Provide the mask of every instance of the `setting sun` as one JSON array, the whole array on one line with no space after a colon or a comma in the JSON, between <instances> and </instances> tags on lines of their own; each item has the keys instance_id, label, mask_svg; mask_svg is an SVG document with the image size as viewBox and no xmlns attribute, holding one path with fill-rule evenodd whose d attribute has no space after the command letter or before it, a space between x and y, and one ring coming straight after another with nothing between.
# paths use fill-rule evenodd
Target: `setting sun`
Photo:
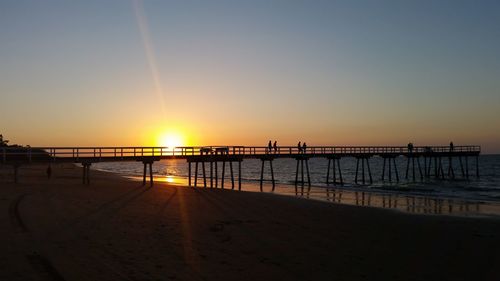
<instances>
[{"instance_id":1,"label":"setting sun","mask_svg":"<svg viewBox=\"0 0 500 281\"><path fill-rule=\"evenodd\" d=\"M158 140L158 144L163 147L168 147L170 148L183 146L184 144L184 139L182 135L178 133L168 132L170 133L165 133L161 135L160 136Z\"/></svg>"}]
</instances>

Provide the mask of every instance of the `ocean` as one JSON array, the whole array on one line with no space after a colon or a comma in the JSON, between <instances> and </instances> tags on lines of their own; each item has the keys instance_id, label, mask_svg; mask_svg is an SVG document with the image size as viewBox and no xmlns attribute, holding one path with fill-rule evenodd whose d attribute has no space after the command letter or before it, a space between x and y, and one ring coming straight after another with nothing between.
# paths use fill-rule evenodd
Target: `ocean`
<instances>
[{"instance_id":1,"label":"ocean","mask_svg":"<svg viewBox=\"0 0 500 281\"><path fill-rule=\"evenodd\" d=\"M469 168L469 179L463 176L458 159L454 159L453 166L455 176L452 180L448 175L448 160L443 158L443 169L446 179L437 179L433 177L421 179L417 164L415 168L416 177L413 181L411 165L408 179L405 179L407 159L403 157L396 158L400 182L396 182L394 170L392 176L392 182L389 182L386 169L385 180L381 179L383 163L383 159L378 157L370 158L370 166L373 180L373 184L361 185L361 162L358 177L358 184L355 183L356 159L352 158L341 158L341 168L344 184L326 184L326 177L328 166L328 160L321 158L311 158L309 162L311 189L305 184L306 197L316 199L332 201L332 192L336 192L335 200L339 203L338 194L343 194L342 203L364 205L369 201L366 197L374 198L368 202L370 206L386 207L385 198L401 198L399 209L403 209L411 212L410 202L417 200L417 207L428 206L421 212L439 213L445 213L442 209L447 209L446 213L457 213L459 209L463 210L458 214L500 214L500 155L480 155L478 159L479 177L476 177L475 157L470 157L468 162ZM273 160L274 175L277 187L275 192L279 193L304 197L304 190L301 185L295 190L296 160L283 158ZM156 181L166 181L174 184L187 185L188 165L185 160L162 160L152 165ZM137 179L142 178L143 166L142 162L102 162L93 164L93 169L111 172ZM257 159L247 159L242 162L242 190L251 191L259 191L259 184L261 169L261 161ZM264 168L264 191L270 191L272 186L269 162L266 162ZM225 183L225 188L231 188L229 166L226 162ZM198 175L198 186L203 186L203 178L200 164ZM222 162L218 166L219 188L222 169ZM237 163L232 166L237 179ZM368 184L369 176L366 169L365 180ZM210 173L208 162L206 168L207 177ZM453 212L449 210L452 204L457 211ZM421 161L422 170L425 166ZM444 207L443 202L449 204ZM194 163L192 167L194 173Z\"/></svg>"}]
</instances>

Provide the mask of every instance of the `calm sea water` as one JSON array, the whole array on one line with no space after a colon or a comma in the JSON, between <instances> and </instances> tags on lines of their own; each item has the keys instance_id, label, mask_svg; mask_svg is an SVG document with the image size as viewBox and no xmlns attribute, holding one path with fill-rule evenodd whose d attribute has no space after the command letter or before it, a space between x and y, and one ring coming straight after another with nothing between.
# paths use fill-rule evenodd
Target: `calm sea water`
<instances>
[{"instance_id":1,"label":"calm sea water","mask_svg":"<svg viewBox=\"0 0 500 281\"><path fill-rule=\"evenodd\" d=\"M470 175L468 180L463 177L458 159L454 160L455 179L438 180L434 178L421 180L416 167L416 181L412 180L411 167L409 179L405 179L406 165L406 158L400 157L396 159L399 173L400 181L396 183L394 172L392 183L387 180L387 171L385 181L381 181L383 159L375 157L369 160L373 178L373 184L369 185L354 184L356 162L355 158L345 158L341 159L341 165L344 184L341 188L345 190L365 191L422 196L431 196L437 198L447 198L469 200L486 201L500 203L500 155L480 155L479 160L479 179L475 174L475 158L470 157L468 162ZM166 160L154 163L153 170L156 178L170 182L183 184L187 183L188 167L186 160ZM296 163L295 159L276 159L273 164L275 179L279 186L294 186ZM130 176L142 176L143 166L141 162L126 162L108 163L95 163L92 168ZM312 186L318 189L330 187L326 185L326 176L328 160L320 158L314 158L309 160L309 166ZM261 160L249 159L242 162L242 174L243 186L255 185L260 180ZM265 162L264 179L271 179L269 163ZM229 164L226 164L226 186L230 186ZM443 170L447 175L448 167L448 160L443 158ZM200 164L198 184L203 185L201 168ZM221 176L222 164L219 162L219 180ZM233 168L237 177L237 164ZM265 181L265 186L269 187L271 183ZM206 166L207 176L209 173L208 163ZM361 177L359 173L358 183ZM365 177L368 181L368 173Z\"/></svg>"}]
</instances>

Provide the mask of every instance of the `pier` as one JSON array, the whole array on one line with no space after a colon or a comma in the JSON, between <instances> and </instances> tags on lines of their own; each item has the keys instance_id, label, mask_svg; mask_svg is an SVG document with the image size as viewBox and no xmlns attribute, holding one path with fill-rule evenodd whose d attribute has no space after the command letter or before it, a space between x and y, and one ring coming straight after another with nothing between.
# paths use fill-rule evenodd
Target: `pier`
<instances>
[{"instance_id":1,"label":"pier","mask_svg":"<svg viewBox=\"0 0 500 281\"><path fill-rule=\"evenodd\" d=\"M153 186L153 164L158 161L168 159L185 159L188 163L188 185L197 187L202 184L203 188L224 188L225 182L226 168L229 168L231 188L241 190L241 180L242 162L246 159L258 159L262 161L260 177L260 189L263 190L264 181L271 181L273 191L275 187L273 160L280 158L288 158L297 160L296 172L294 176L296 186L311 186L309 165L308 161L312 158L324 158L328 163L328 169L324 171L327 184L341 185L346 182L342 175L342 159L349 157L356 159L355 184L372 184L374 176L370 167L370 158L381 157L383 161L381 180L400 182L403 171L399 171L395 161L399 157L406 157L405 179L414 181L432 177L438 179L454 179L458 177L467 179L471 176L479 177L479 161L478 157L481 152L481 146L467 145L465 146L430 146L414 147L410 150L405 146L321 146L309 147L305 151L293 146L282 146L272 150L263 146L194 146L169 148L165 147L1 147L0 152L0 164L13 166L14 172L14 182L19 180L19 166L34 163L56 163L61 162L82 164L83 170L82 182L90 185L90 167L92 163L103 162L138 161L144 163L143 184L146 186L149 168L149 184ZM264 179L264 169L269 169L271 179ZM198 178L200 167L203 178L201 183ZM460 170L455 172L454 163L458 163ZM469 162L471 157L474 161L471 168ZM232 169L237 165L237 173Z\"/></svg>"}]
</instances>

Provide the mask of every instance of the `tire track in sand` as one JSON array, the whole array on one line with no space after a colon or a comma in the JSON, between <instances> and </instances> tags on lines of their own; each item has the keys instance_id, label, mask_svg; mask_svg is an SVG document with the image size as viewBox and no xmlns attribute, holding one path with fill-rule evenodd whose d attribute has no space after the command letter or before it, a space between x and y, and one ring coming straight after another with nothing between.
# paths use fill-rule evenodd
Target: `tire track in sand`
<instances>
[{"instance_id":1,"label":"tire track in sand","mask_svg":"<svg viewBox=\"0 0 500 281\"><path fill-rule=\"evenodd\" d=\"M25 197L27 193L23 194L22 194L13 200L9 206L9 215L12 226L19 232L23 233L28 232L28 230L25 224L20 215L19 210L19 206L21 202Z\"/></svg>"},{"instance_id":2,"label":"tire track in sand","mask_svg":"<svg viewBox=\"0 0 500 281\"><path fill-rule=\"evenodd\" d=\"M25 247L25 251L30 253L24 255L29 264L37 273L40 280L55 281L64 281L65 279L47 257L40 253L42 248L47 248L47 245L40 244L40 239L35 239L32 233L21 216L20 209L21 204L28 195L39 194L46 195L47 189L46 190L21 194L10 203L8 212L12 226L18 234L22 235L21 239L22 243ZM43 241L46 237L52 241L56 233L60 235L67 230L70 230L77 225L81 230L83 224L88 227L97 224L107 217L109 218L114 213L121 209L150 189L148 188L135 189L129 190L112 199L101 204L96 208L76 218L70 223L66 224L43 235ZM86 255L93 261L94 265L104 269L112 275L119 278L115 280L132 280L98 257L89 253ZM43 199L50 200L54 194L51 196L42 196ZM51 210L51 217L56 218L56 214Z\"/></svg>"},{"instance_id":3,"label":"tire track in sand","mask_svg":"<svg viewBox=\"0 0 500 281\"><path fill-rule=\"evenodd\" d=\"M32 267L38 274L41 280L54 281L63 281L65 280L52 264L50 260L39 254L34 250L33 253L24 255L28 262ZM19 209L20 205L23 200L30 193L26 193L20 195L13 200L9 206L9 215L12 225L17 232L21 234L30 234L30 232L23 220L20 214ZM24 241L23 244L30 245L32 249L35 248L32 241ZM27 240L31 240L31 236L23 239Z\"/></svg>"}]
</instances>

